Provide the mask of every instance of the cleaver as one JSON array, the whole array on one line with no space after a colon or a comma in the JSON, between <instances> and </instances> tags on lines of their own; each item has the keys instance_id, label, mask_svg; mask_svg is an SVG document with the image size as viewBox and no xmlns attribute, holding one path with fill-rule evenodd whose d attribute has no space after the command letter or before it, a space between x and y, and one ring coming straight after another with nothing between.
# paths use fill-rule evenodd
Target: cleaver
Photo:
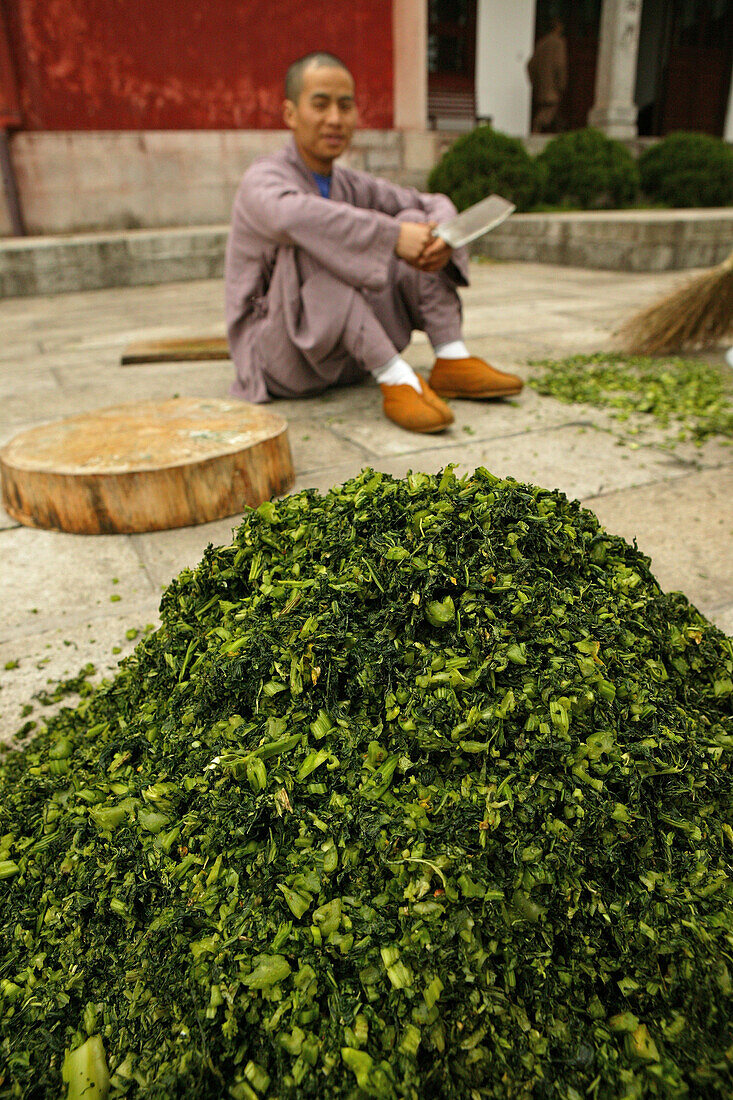
<instances>
[{"instance_id":1,"label":"cleaver","mask_svg":"<svg viewBox=\"0 0 733 1100\"><path fill-rule=\"evenodd\" d=\"M515 205L495 193L471 206L453 218L438 225L433 231L434 235L439 237L454 249L464 246L480 237L502 223L515 209Z\"/></svg>"}]
</instances>

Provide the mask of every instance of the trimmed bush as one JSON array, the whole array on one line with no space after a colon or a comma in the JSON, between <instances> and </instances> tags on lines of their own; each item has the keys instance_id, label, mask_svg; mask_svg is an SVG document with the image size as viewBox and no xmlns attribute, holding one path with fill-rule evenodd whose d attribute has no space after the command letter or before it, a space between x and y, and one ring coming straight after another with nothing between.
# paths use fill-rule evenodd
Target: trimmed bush
<instances>
[{"instance_id":1,"label":"trimmed bush","mask_svg":"<svg viewBox=\"0 0 733 1100\"><path fill-rule=\"evenodd\" d=\"M630 205L637 196L639 185L639 172L633 156L622 143L609 138L597 130L589 128L558 135L549 142L536 160L543 166L545 175L543 201L550 204L564 204L586 208L615 208Z\"/></svg>"},{"instance_id":2,"label":"trimmed bush","mask_svg":"<svg viewBox=\"0 0 733 1100\"><path fill-rule=\"evenodd\" d=\"M430 191L446 193L460 211L494 192L513 202L519 210L527 210L540 199L542 187L541 167L529 155L520 140L496 131L491 126L481 126L459 138L430 173L427 186Z\"/></svg>"},{"instance_id":3,"label":"trimmed bush","mask_svg":"<svg viewBox=\"0 0 733 1100\"><path fill-rule=\"evenodd\" d=\"M733 204L733 150L723 139L700 133L676 132L665 137L662 141L646 150L639 158L639 166L642 190L648 199L674 207L719 207Z\"/></svg>"}]
</instances>

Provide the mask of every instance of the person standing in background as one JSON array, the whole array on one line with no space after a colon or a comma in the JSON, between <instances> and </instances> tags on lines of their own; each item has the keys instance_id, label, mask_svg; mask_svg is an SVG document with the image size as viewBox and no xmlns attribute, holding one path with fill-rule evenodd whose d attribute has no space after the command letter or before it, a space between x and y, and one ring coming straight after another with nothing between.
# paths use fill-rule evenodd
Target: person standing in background
<instances>
[{"instance_id":1,"label":"person standing in background","mask_svg":"<svg viewBox=\"0 0 733 1100\"><path fill-rule=\"evenodd\" d=\"M550 31L537 41L534 52L526 66L533 93L534 110L532 121L532 132L543 133L557 131L559 107L567 84L567 47L564 35L564 26L561 20L553 19Z\"/></svg>"}]
</instances>

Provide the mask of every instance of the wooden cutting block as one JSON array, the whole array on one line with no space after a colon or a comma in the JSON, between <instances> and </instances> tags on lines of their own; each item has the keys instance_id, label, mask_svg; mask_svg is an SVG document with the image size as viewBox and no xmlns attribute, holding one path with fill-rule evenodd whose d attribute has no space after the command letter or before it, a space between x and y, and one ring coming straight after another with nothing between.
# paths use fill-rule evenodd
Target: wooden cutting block
<instances>
[{"instance_id":1,"label":"wooden cutting block","mask_svg":"<svg viewBox=\"0 0 733 1100\"><path fill-rule=\"evenodd\" d=\"M127 346L121 357L121 365L167 362L221 360L229 359L229 349L226 337L190 337L136 342Z\"/></svg>"},{"instance_id":2,"label":"wooden cutting block","mask_svg":"<svg viewBox=\"0 0 733 1100\"><path fill-rule=\"evenodd\" d=\"M291 488L294 478L286 420L257 406L236 400L178 398L160 402L143 402L116 406L38 426L18 434L0 452L0 474L4 507L11 516L25 525L86 534L143 532L204 523L243 511Z\"/></svg>"}]
</instances>

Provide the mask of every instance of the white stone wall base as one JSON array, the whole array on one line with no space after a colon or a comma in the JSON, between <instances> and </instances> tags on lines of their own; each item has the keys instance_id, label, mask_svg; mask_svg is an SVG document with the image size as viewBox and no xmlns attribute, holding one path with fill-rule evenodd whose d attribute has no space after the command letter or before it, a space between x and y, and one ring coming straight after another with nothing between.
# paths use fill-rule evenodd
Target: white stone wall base
<instances>
[{"instance_id":1,"label":"white stone wall base","mask_svg":"<svg viewBox=\"0 0 733 1100\"><path fill-rule=\"evenodd\" d=\"M256 157L280 149L289 137L288 130L258 131L22 132L11 136L11 151L27 232L32 235L202 225L229 221L232 202L243 172ZM350 166L407 184L424 186L428 173L457 135L426 131L360 130L344 160ZM0 191L0 235L7 236L11 231L3 196Z\"/></svg>"},{"instance_id":2,"label":"white stone wall base","mask_svg":"<svg viewBox=\"0 0 733 1100\"><path fill-rule=\"evenodd\" d=\"M611 104L607 106L593 108L588 114L588 126L602 130L608 137L620 140L634 140L637 135L637 108Z\"/></svg>"},{"instance_id":3,"label":"white stone wall base","mask_svg":"<svg viewBox=\"0 0 733 1100\"><path fill-rule=\"evenodd\" d=\"M524 261L627 271L658 271L711 266L723 260L733 247L733 212L724 210L636 211L516 215L470 247L473 254L499 260ZM141 230L0 241L0 297L28 296L222 277L228 224L179 229Z\"/></svg>"}]
</instances>

